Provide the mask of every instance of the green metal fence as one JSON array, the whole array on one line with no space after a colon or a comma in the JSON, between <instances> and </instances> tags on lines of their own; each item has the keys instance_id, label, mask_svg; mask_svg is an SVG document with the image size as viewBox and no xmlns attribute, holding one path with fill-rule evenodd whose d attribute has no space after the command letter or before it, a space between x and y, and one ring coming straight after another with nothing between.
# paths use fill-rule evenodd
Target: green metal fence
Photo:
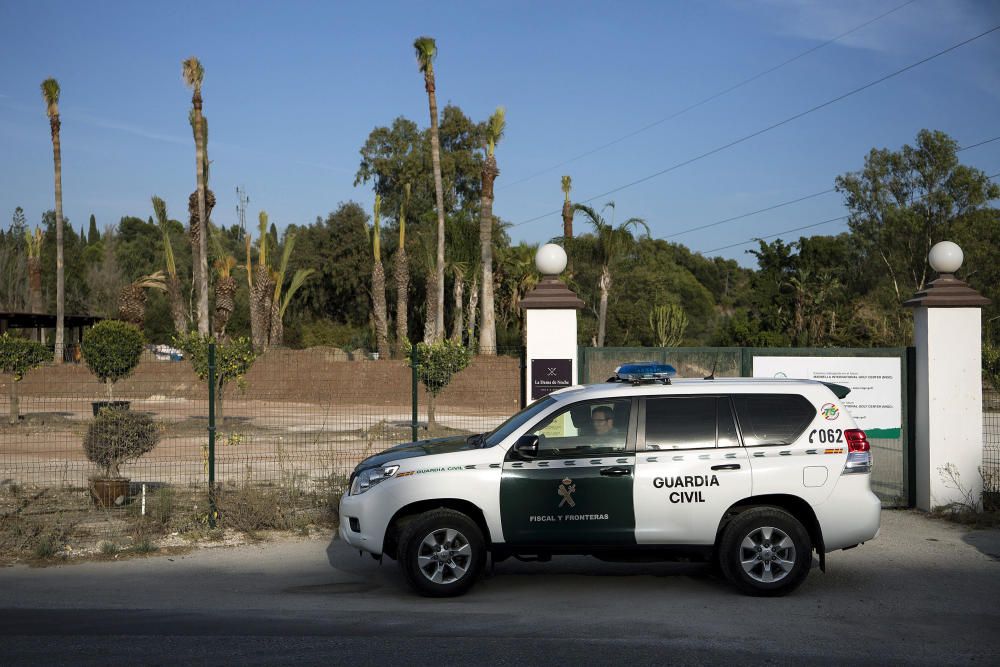
<instances>
[{"instance_id":1,"label":"green metal fence","mask_svg":"<svg viewBox=\"0 0 1000 667\"><path fill-rule=\"evenodd\" d=\"M188 540L218 537L219 529L232 528L250 532L272 528L305 530L335 522L338 499L355 464L366 456L410 439L488 431L521 407L523 361L518 350L474 358L436 397L433 422L427 416L431 396L419 382L414 391L414 370L403 360L372 360L327 347L303 350L273 349L258 357L242 382L229 382L217 397L209 394L209 382L198 380L188 361L159 360L147 351L134 374L114 386L114 400L129 401L129 410L149 416L156 425L160 441L150 452L121 466L127 489L107 508L95 504L91 480L101 472L86 456L81 442L94 418L92 403L106 397L105 388L80 364L47 365L30 371L18 385L19 419L0 421L0 561L106 551L110 554L154 543L162 548L183 547ZM0 376L0 414L8 414L10 377Z\"/></svg>"},{"instance_id":2,"label":"green metal fence","mask_svg":"<svg viewBox=\"0 0 1000 667\"><path fill-rule=\"evenodd\" d=\"M760 357L842 357L899 359L901 425L899 430L881 430L870 433L874 463L871 486L887 508L914 505L913 428L910 407L914 399L911 383L914 376L912 348L783 348L681 347L677 348L579 348L580 382L585 383L602 382L612 375L616 366L627 362L648 360L669 363L676 368L680 377L705 377L714 373L714 377L751 377L754 372L754 359Z\"/></svg>"}]
</instances>

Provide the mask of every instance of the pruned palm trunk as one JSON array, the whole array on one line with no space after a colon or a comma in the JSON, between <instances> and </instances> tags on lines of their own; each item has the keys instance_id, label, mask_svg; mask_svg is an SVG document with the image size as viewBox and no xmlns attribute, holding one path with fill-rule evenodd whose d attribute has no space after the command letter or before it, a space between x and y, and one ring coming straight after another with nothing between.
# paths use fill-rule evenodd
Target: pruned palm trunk
<instances>
[{"instance_id":1,"label":"pruned palm trunk","mask_svg":"<svg viewBox=\"0 0 1000 667\"><path fill-rule=\"evenodd\" d=\"M597 347L604 347L606 324L606 319L609 293L611 286L611 276L609 268L606 264L602 269L601 276L599 281L600 297L598 320L598 330Z\"/></svg>"},{"instance_id":2,"label":"pruned palm trunk","mask_svg":"<svg viewBox=\"0 0 1000 667\"><path fill-rule=\"evenodd\" d=\"M234 299L236 290L236 284L235 279L231 276L225 276L216 278L215 289L216 300L215 307L215 316L213 324L213 330L217 339L222 340L226 340L226 327L235 307Z\"/></svg>"},{"instance_id":3,"label":"pruned palm trunk","mask_svg":"<svg viewBox=\"0 0 1000 667\"><path fill-rule=\"evenodd\" d=\"M405 247L401 245L397 251L395 257L394 277L396 288L396 333L395 350L397 358L402 358L405 354L405 347L408 341L408 311L409 267Z\"/></svg>"},{"instance_id":4,"label":"pruned palm trunk","mask_svg":"<svg viewBox=\"0 0 1000 667\"><path fill-rule=\"evenodd\" d=\"M255 351L262 352L267 348L271 322L274 282L267 267L259 266L255 269L251 295L251 336Z\"/></svg>"},{"instance_id":5,"label":"pruned palm trunk","mask_svg":"<svg viewBox=\"0 0 1000 667\"><path fill-rule=\"evenodd\" d=\"M283 345L283 323L280 311L280 304L272 298L270 324L267 347L279 347Z\"/></svg>"},{"instance_id":6,"label":"pruned palm trunk","mask_svg":"<svg viewBox=\"0 0 1000 667\"><path fill-rule=\"evenodd\" d=\"M567 197L564 201L562 209L562 215L564 230L564 238L569 239L573 238L573 220L574 214L572 205L567 196Z\"/></svg>"},{"instance_id":7,"label":"pruned palm trunk","mask_svg":"<svg viewBox=\"0 0 1000 667\"><path fill-rule=\"evenodd\" d=\"M41 262L40 258L32 257L27 259L27 266L29 277L29 292L30 308L32 313L44 313L44 307L42 293L42 275Z\"/></svg>"},{"instance_id":8,"label":"pruned palm trunk","mask_svg":"<svg viewBox=\"0 0 1000 667\"><path fill-rule=\"evenodd\" d=\"M464 299L465 281L462 276L456 275L454 283L453 293L454 299L454 314L453 327L451 339L461 344L462 342L464 326Z\"/></svg>"},{"instance_id":9,"label":"pruned palm trunk","mask_svg":"<svg viewBox=\"0 0 1000 667\"><path fill-rule=\"evenodd\" d=\"M390 350L385 281L385 272L381 260L374 261L372 273L372 290L373 312L376 334L377 349L380 359L389 359L391 354Z\"/></svg>"},{"instance_id":10,"label":"pruned palm trunk","mask_svg":"<svg viewBox=\"0 0 1000 667\"><path fill-rule=\"evenodd\" d=\"M442 341L445 335L444 319L445 289L444 267L445 261L445 220L443 184L441 171L438 114L436 95L436 86L433 61L437 53L435 41L428 37L419 37L414 43L420 71L424 74L425 88L428 98L430 121L431 155L435 189L437 220L437 237L436 276L435 289L436 293L432 336L430 342Z\"/></svg>"},{"instance_id":11,"label":"pruned palm trunk","mask_svg":"<svg viewBox=\"0 0 1000 667\"><path fill-rule=\"evenodd\" d=\"M141 330L143 326L145 310L147 298L143 287L133 283L122 288L119 295L118 310L119 308L119 319L134 325Z\"/></svg>"},{"instance_id":12,"label":"pruned palm trunk","mask_svg":"<svg viewBox=\"0 0 1000 667\"><path fill-rule=\"evenodd\" d=\"M479 293L478 276L474 276L470 289L470 295L467 307L467 313L466 320L468 324L467 339L470 345L476 340L475 335L477 309L479 298Z\"/></svg>"},{"instance_id":13,"label":"pruned palm trunk","mask_svg":"<svg viewBox=\"0 0 1000 667\"><path fill-rule=\"evenodd\" d=\"M483 355L496 355L495 309L493 285L494 285L492 268L493 218L492 212L494 181L499 174L494 156L488 155L482 171L482 189L480 219L480 231L482 278L481 321L479 337L479 353Z\"/></svg>"},{"instance_id":14,"label":"pruned palm trunk","mask_svg":"<svg viewBox=\"0 0 1000 667\"><path fill-rule=\"evenodd\" d=\"M171 315L172 320L175 331L179 334L186 334L188 327L188 312L180 280L177 275L166 277L166 285L168 296L170 301Z\"/></svg>"},{"instance_id":15,"label":"pruned palm trunk","mask_svg":"<svg viewBox=\"0 0 1000 667\"><path fill-rule=\"evenodd\" d=\"M202 224L202 220L209 219L216 202L216 197L211 190L205 190L205 208L202 212L200 191L196 190L189 197L188 207L189 213L189 228L192 251L192 277L197 295L196 308L196 316L199 333L202 333L201 290L203 284L206 290L204 334L207 334L208 323L207 316L207 226ZM203 252L205 252L206 263L201 261Z\"/></svg>"},{"instance_id":16,"label":"pruned palm trunk","mask_svg":"<svg viewBox=\"0 0 1000 667\"><path fill-rule=\"evenodd\" d=\"M198 298L197 302L198 328L199 333L204 336L209 334L208 285L208 263L207 240L209 229L210 209L208 203L205 167L205 156L204 133L202 127L202 100L199 90L192 100L195 111L196 156L197 168L197 208L201 230L198 241L199 245L196 260L198 267Z\"/></svg>"},{"instance_id":17,"label":"pruned palm trunk","mask_svg":"<svg viewBox=\"0 0 1000 667\"><path fill-rule=\"evenodd\" d=\"M53 147L54 161L56 231L56 319L54 363L62 364L65 335L64 327L65 307L64 247L61 160L60 120L58 114L49 120Z\"/></svg>"},{"instance_id":18,"label":"pruned palm trunk","mask_svg":"<svg viewBox=\"0 0 1000 667\"><path fill-rule=\"evenodd\" d=\"M433 344L437 339L437 332L436 328L437 316L437 300L434 286L437 275L433 267L428 270L426 281L426 310L425 325L423 341L428 344Z\"/></svg>"}]
</instances>

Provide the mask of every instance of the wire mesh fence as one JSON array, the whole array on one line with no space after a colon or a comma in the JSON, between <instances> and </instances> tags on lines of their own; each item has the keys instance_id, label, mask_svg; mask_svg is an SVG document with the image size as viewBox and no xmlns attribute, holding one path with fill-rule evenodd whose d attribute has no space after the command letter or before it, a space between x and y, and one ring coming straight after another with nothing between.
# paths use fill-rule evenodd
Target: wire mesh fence
<instances>
[{"instance_id":1,"label":"wire mesh fence","mask_svg":"<svg viewBox=\"0 0 1000 667\"><path fill-rule=\"evenodd\" d=\"M988 511L1000 511L1000 392L992 389L984 389L983 396L983 463L982 467L983 489L983 508Z\"/></svg>"},{"instance_id":2,"label":"wire mesh fence","mask_svg":"<svg viewBox=\"0 0 1000 667\"><path fill-rule=\"evenodd\" d=\"M150 451L120 465L122 481L101 503L95 480L107 473L87 458L83 443L109 390L78 363L36 368L12 387L10 377L3 376L2 415L10 414L12 388L16 391L17 417L3 419L0 434L0 552L3 557L48 556L62 550L116 551L202 536L216 524L248 531L270 528L299 528L332 522L351 469L364 457L409 440L489 431L520 407L522 359L515 349L495 356L477 356L433 398L404 360L351 361L340 350L313 348L304 350L275 349L259 356L242 381L227 383L216 402L214 462L209 459L209 395L207 383L196 376L189 361L161 359L146 351L134 374L112 386L110 399L155 423L159 441ZM208 475L214 464L216 514L210 506Z\"/></svg>"}]
</instances>

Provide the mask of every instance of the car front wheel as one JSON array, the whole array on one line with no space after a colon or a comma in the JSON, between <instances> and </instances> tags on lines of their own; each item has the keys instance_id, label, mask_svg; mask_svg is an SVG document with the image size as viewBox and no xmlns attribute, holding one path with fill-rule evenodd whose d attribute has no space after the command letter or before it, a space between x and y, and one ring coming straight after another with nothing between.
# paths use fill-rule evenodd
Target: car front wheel
<instances>
[{"instance_id":1,"label":"car front wheel","mask_svg":"<svg viewBox=\"0 0 1000 667\"><path fill-rule=\"evenodd\" d=\"M780 596L789 593L799 586L808 574L812 561L812 545L807 530L794 516L777 507L757 507L740 513L726 527L719 545L718 559L722 570L728 580L744 593L756 596Z\"/></svg>"},{"instance_id":2,"label":"car front wheel","mask_svg":"<svg viewBox=\"0 0 1000 667\"><path fill-rule=\"evenodd\" d=\"M431 597L444 597L462 595L473 585L482 571L485 555L485 543L480 529L476 523L463 513L453 510L442 508L423 513L405 525L399 540L399 564L408 583L420 594Z\"/></svg>"}]
</instances>

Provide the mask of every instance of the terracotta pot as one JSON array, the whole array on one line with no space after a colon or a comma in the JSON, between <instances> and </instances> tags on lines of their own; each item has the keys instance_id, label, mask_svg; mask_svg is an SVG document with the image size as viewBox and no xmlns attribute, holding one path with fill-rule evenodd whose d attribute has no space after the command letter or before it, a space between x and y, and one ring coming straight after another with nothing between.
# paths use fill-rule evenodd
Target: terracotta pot
<instances>
[{"instance_id":1,"label":"terracotta pot","mask_svg":"<svg viewBox=\"0 0 1000 667\"><path fill-rule=\"evenodd\" d=\"M97 416L100 410L104 408L129 410L130 406L130 401L97 401L92 403L93 416Z\"/></svg>"},{"instance_id":2,"label":"terracotta pot","mask_svg":"<svg viewBox=\"0 0 1000 667\"><path fill-rule=\"evenodd\" d=\"M120 478L116 479L96 479L92 480L91 491L96 505L106 508L123 507L128 499L130 480L126 478Z\"/></svg>"}]
</instances>

